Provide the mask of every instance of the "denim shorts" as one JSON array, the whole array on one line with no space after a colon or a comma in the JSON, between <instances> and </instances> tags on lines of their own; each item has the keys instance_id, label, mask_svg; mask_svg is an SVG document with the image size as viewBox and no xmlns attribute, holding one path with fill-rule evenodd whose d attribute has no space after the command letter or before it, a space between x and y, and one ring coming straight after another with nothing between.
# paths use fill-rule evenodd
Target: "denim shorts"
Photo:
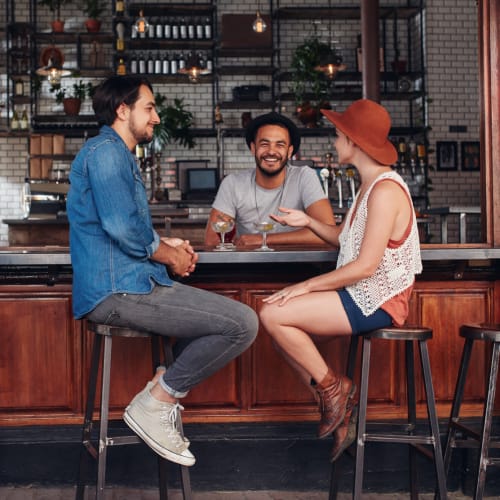
<instances>
[{"instance_id":1,"label":"denim shorts","mask_svg":"<svg viewBox=\"0 0 500 500\"><path fill-rule=\"evenodd\" d=\"M352 330L352 334L355 335L379 328L383 328L392 325L392 317L386 312L379 308L375 312L366 317L354 301L350 295L345 289L340 289L338 293L345 311L348 317Z\"/></svg>"}]
</instances>

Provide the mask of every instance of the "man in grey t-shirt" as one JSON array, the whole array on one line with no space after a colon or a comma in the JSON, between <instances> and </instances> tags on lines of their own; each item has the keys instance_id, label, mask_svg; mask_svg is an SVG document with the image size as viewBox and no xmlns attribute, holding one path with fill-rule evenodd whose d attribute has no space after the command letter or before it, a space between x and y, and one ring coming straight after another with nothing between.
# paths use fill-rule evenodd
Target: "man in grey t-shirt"
<instances>
[{"instance_id":1,"label":"man in grey t-shirt","mask_svg":"<svg viewBox=\"0 0 500 500\"><path fill-rule=\"evenodd\" d=\"M224 219L234 219L236 223L236 235L233 241L239 246L252 245L261 245L262 237L253 226L255 222L271 221L270 215L279 213L279 207L292 208L304 211L309 215L326 223L335 224L332 207L314 170L306 166L298 167L288 165L288 160L298 151L300 144L300 133L294 123L283 115L273 112L256 117L246 128L246 142L255 157L256 170L246 170L228 175L222 181L212 207L206 229L205 244L210 246L218 244L220 240L219 235L213 231L211 225L213 221ZM274 230L268 234L268 244L316 244L324 243L307 228L298 229L277 224Z\"/></svg>"}]
</instances>

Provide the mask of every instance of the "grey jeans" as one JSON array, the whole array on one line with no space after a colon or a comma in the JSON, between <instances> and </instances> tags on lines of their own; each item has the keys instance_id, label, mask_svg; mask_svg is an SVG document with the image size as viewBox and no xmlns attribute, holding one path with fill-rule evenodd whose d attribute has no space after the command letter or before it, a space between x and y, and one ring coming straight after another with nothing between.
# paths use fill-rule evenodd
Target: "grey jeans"
<instances>
[{"instance_id":1,"label":"grey jeans","mask_svg":"<svg viewBox=\"0 0 500 500\"><path fill-rule=\"evenodd\" d=\"M137 329L176 338L175 361L167 370L161 382L162 387L174 397L184 397L190 389L220 369L248 348L256 338L258 327L258 319L256 313L246 305L218 294L175 282L171 287L157 286L148 294L130 294L126 293L114 294L107 298L88 314L87 318L94 322Z\"/></svg>"}]
</instances>

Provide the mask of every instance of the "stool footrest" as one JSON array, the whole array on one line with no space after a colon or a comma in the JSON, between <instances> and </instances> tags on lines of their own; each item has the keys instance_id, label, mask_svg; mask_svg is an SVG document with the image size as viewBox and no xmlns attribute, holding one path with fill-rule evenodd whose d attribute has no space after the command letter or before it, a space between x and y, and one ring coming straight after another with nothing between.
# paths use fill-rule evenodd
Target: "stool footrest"
<instances>
[{"instance_id":1,"label":"stool footrest","mask_svg":"<svg viewBox=\"0 0 500 500\"><path fill-rule=\"evenodd\" d=\"M451 444L452 448L464 448L471 449L475 448L476 449L480 447L480 442L473 439L455 439L453 443ZM491 440L495 439L498 441L493 442L492 440L488 445L488 449L500 449L500 437L492 437Z\"/></svg>"},{"instance_id":2,"label":"stool footrest","mask_svg":"<svg viewBox=\"0 0 500 500\"><path fill-rule=\"evenodd\" d=\"M416 444L434 444L434 439L432 436L410 435L381 434L364 434L364 441L377 442L395 443Z\"/></svg>"}]
</instances>

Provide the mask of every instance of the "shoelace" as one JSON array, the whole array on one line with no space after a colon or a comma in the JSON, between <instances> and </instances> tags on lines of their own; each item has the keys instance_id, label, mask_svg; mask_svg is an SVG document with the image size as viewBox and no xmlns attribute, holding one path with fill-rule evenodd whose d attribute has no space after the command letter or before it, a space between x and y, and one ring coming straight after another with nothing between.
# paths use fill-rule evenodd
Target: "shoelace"
<instances>
[{"instance_id":1,"label":"shoelace","mask_svg":"<svg viewBox=\"0 0 500 500\"><path fill-rule=\"evenodd\" d=\"M160 417L160 421L162 426L164 427L168 437L172 440L172 444L177 448L186 447L186 443L179 431L177 422L181 410L184 410L184 407L178 403L171 406L169 405L164 407L165 411L161 412Z\"/></svg>"}]
</instances>

